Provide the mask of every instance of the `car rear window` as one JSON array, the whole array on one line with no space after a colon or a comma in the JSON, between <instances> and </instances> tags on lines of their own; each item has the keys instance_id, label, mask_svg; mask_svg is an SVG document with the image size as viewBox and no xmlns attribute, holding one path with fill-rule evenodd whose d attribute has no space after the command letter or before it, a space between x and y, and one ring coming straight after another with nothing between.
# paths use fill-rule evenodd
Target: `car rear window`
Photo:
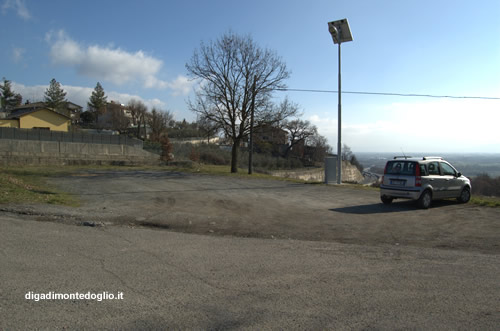
<instances>
[{"instance_id":1,"label":"car rear window","mask_svg":"<svg viewBox=\"0 0 500 331\"><path fill-rule=\"evenodd\" d=\"M416 169L418 165L418 163L411 161L390 161L387 163L386 170L385 174L400 175L415 175Z\"/></svg>"}]
</instances>

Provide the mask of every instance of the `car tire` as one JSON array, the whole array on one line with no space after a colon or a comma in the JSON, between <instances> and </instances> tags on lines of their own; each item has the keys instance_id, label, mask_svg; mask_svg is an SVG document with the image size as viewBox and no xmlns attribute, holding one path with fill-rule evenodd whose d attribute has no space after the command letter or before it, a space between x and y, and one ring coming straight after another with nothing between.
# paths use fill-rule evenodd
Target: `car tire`
<instances>
[{"instance_id":1,"label":"car tire","mask_svg":"<svg viewBox=\"0 0 500 331\"><path fill-rule=\"evenodd\" d=\"M469 201L471 197L470 188L468 187L464 187L461 192L460 195L457 199L460 203L465 203L469 202Z\"/></svg>"},{"instance_id":2,"label":"car tire","mask_svg":"<svg viewBox=\"0 0 500 331\"><path fill-rule=\"evenodd\" d=\"M393 198L389 197L388 197L384 195L385 196L381 196L381 201L385 204L391 204L393 200Z\"/></svg>"},{"instance_id":3,"label":"car tire","mask_svg":"<svg viewBox=\"0 0 500 331\"><path fill-rule=\"evenodd\" d=\"M417 201L418 206L423 209L427 209L430 207L432 200L432 192L429 190L425 190L421 195Z\"/></svg>"}]
</instances>

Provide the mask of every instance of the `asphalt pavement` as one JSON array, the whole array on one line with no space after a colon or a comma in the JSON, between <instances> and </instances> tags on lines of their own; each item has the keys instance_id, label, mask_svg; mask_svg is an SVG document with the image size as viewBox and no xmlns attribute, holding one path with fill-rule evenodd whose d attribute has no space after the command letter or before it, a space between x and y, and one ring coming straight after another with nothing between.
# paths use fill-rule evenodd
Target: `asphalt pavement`
<instances>
[{"instance_id":1,"label":"asphalt pavement","mask_svg":"<svg viewBox=\"0 0 500 331\"><path fill-rule=\"evenodd\" d=\"M441 249L393 244L367 245L302 240L246 238L178 233L164 230L125 226L81 226L42 221L39 216L0 212L0 280L0 329L259 329L333 329L425 329L435 330L458 329L497 330L500 323L500 270L499 255L472 251ZM26 300L27 293L51 293L123 293L123 300Z\"/></svg>"}]
</instances>

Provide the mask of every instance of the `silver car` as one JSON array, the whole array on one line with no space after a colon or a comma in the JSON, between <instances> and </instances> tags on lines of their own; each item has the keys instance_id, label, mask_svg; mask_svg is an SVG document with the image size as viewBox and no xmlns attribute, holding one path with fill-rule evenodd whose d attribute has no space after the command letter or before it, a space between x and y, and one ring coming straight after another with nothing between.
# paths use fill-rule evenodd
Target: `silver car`
<instances>
[{"instance_id":1,"label":"silver car","mask_svg":"<svg viewBox=\"0 0 500 331\"><path fill-rule=\"evenodd\" d=\"M431 157L415 158L403 156L404 157L395 157L386 164L380 187L380 193L381 201L385 204L389 204L395 199L401 198L416 200L419 207L426 209L430 207L432 200L450 198L455 198L462 203L466 203L470 200L471 194L471 185L470 180L459 172L448 162L439 157Z\"/></svg>"}]
</instances>

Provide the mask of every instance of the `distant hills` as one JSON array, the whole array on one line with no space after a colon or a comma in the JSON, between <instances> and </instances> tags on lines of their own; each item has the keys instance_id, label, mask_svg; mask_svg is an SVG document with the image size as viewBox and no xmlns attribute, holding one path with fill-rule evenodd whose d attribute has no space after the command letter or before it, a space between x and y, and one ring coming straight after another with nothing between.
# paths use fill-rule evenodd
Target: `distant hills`
<instances>
[{"instance_id":1,"label":"distant hills","mask_svg":"<svg viewBox=\"0 0 500 331\"><path fill-rule=\"evenodd\" d=\"M500 153L424 153L420 152L418 153L404 153L408 156L420 157L423 156L440 156L442 157L454 165L456 169L468 177L473 177L482 174L487 174L492 177L500 177ZM387 160L391 159L395 156L401 156L401 152L392 153L380 152L357 152L359 153L354 153L359 161L367 171L381 174Z\"/></svg>"}]
</instances>

